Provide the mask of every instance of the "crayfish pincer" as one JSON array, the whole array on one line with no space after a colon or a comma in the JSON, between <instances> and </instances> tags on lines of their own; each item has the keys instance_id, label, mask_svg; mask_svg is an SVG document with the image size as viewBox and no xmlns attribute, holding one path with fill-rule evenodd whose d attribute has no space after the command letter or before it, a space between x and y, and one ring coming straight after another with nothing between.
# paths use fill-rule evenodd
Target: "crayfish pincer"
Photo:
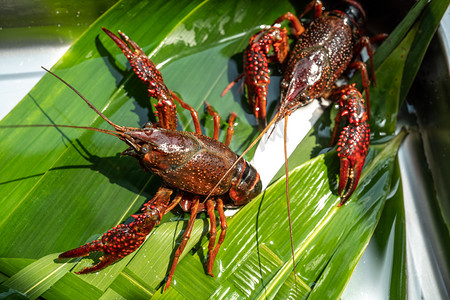
<instances>
[{"instance_id":1,"label":"crayfish pincer","mask_svg":"<svg viewBox=\"0 0 450 300\"><path fill-rule=\"evenodd\" d=\"M90 107L114 128L114 130L106 130L94 128L84 128L109 134L117 137L130 147L121 154L135 157L144 170L160 176L165 183L151 200L145 203L141 213L133 215L134 220L127 225L123 224L114 227L97 240L61 254L58 258L68 258L85 256L93 252L104 252L98 264L81 270L78 275L97 271L132 253L145 241L146 237L160 221L162 216L179 204L182 209L191 213L190 220L184 233L182 241L176 251L165 289L169 287L179 258L188 242L197 213L206 210L210 220L210 234L207 267L208 273L213 276L213 264L217 253L225 237L227 225L223 207L235 207L244 205L261 192L262 186L258 173L251 165L228 148L232 135L232 127L236 115L231 114L225 144L218 141L219 122L215 122L214 139L201 134L197 112L167 88L159 71L138 45L121 32L121 39L108 30L103 29L124 52L136 73L147 85L151 96L158 100L156 107L159 121L155 124L147 123L144 128L135 128L116 125L77 92ZM196 133L177 131L176 109L174 100L190 111L196 125ZM221 232L216 246L216 227L215 208L219 213ZM218 115L207 104L208 112L217 119Z\"/></svg>"}]
</instances>

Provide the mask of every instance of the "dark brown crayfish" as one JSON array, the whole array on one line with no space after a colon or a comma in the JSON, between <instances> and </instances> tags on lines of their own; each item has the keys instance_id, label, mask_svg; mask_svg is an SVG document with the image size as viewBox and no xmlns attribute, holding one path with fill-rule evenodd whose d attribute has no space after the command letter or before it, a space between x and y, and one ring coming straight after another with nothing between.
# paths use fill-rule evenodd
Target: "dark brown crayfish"
<instances>
[{"instance_id":1,"label":"dark brown crayfish","mask_svg":"<svg viewBox=\"0 0 450 300\"><path fill-rule=\"evenodd\" d=\"M366 16L362 7L357 1L351 0L340 1L331 11L323 11L321 1L312 0L307 6L303 14L314 9L314 20L305 28L292 13L287 13L278 18L272 25L261 30L252 36L244 54L244 72L224 90L224 95L235 82L244 77L248 100L261 127L266 127L266 103L267 87L269 83L268 62L277 62L283 65L283 77L281 83L281 103L273 122L286 118L296 109L309 103L316 98L334 95L331 99L339 100L340 108L338 121L347 115L350 124L341 131L338 151L341 162L340 178L338 191L341 196L340 206L347 201L356 188L365 159L370 138L370 129L366 120L370 117L369 94L369 77L365 64L355 57L365 46L368 52L371 64L373 52L371 43L386 38L384 34L369 38L360 36L361 29L364 25ZM336 90L336 82L348 68L361 70L367 102L353 85L347 85ZM292 27L292 34L298 39L292 50L288 54L289 44L287 30L280 25L284 20L288 20ZM349 115L350 111L358 111L358 118ZM332 141L335 139L339 125L337 121ZM375 80L372 65L372 80ZM339 98L335 93L340 93Z\"/></svg>"},{"instance_id":2,"label":"dark brown crayfish","mask_svg":"<svg viewBox=\"0 0 450 300\"><path fill-rule=\"evenodd\" d=\"M103 27L105 32L119 47L124 52L135 72L147 85L150 95L158 100L156 106L159 122L155 124L148 123L144 128L133 128L116 125L93 106L90 102L80 95L93 110L112 126L115 130L105 130L93 128L86 128L116 136L130 147L121 153L136 158L143 169L161 177L165 183L151 200L146 203L141 213L131 216L135 219L129 225L121 224L111 229L97 240L61 254L59 259L85 256L98 251L104 253L98 264L84 269L78 274L94 272L107 266L135 251L145 240L147 236L160 221L163 215L171 210L178 204L186 211L190 212L191 216L180 245L176 251L165 289L169 287L179 258L185 247L190 235L194 221L198 212L207 211L211 223L207 267L208 273L213 276L213 264L217 253L225 237L227 225L223 206L234 207L244 205L261 192L262 185L256 170L245 160L236 161L239 157L227 147L231 140L234 114L230 118L225 145L217 140L219 123L215 121L215 133L213 138L202 135L196 111L180 99L166 87L159 71L138 45L122 33L120 38ZM174 100L190 111L196 125L196 133L177 131L176 109ZM215 208L219 212L221 232L216 246L216 227ZM218 115L207 105L208 111L217 119ZM175 192L175 197L170 197Z\"/></svg>"}]
</instances>

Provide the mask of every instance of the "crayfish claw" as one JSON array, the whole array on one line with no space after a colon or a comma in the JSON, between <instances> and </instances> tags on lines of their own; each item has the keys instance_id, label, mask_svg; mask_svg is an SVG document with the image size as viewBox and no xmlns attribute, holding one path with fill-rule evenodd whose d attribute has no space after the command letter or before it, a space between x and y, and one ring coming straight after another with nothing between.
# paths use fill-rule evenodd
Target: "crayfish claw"
<instances>
[{"instance_id":1,"label":"crayfish claw","mask_svg":"<svg viewBox=\"0 0 450 300\"><path fill-rule=\"evenodd\" d=\"M90 267L87 267L80 271L76 272L76 274L86 274L96 272L108 266L116 261L120 259L120 258L112 256L113 255L105 255L101 257L100 258L100 262Z\"/></svg>"},{"instance_id":2,"label":"crayfish claw","mask_svg":"<svg viewBox=\"0 0 450 300\"><path fill-rule=\"evenodd\" d=\"M128 59L132 59L137 57L142 56L146 57L145 53L139 45L127 36L127 35L120 31L118 31L120 37L119 37L109 30L103 27L102 28L102 29L117 45L122 51Z\"/></svg>"},{"instance_id":3,"label":"crayfish claw","mask_svg":"<svg viewBox=\"0 0 450 300\"><path fill-rule=\"evenodd\" d=\"M346 158L340 158L340 173L338 191L339 195L341 195L341 200L337 207L342 206L348 200L355 190L357 186L362 168L357 167L357 170L349 165L351 165L350 161Z\"/></svg>"},{"instance_id":4,"label":"crayfish claw","mask_svg":"<svg viewBox=\"0 0 450 300\"><path fill-rule=\"evenodd\" d=\"M161 74L152 61L147 57L142 49L136 43L123 33L119 31L121 38L116 35L107 29L103 27L103 31L112 39L125 55L130 63L134 71L143 82L149 87L149 93L159 99L162 97L165 99L171 98L169 89L165 85Z\"/></svg>"},{"instance_id":5,"label":"crayfish claw","mask_svg":"<svg viewBox=\"0 0 450 300\"><path fill-rule=\"evenodd\" d=\"M340 174L338 192L341 196L341 201L339 206L343 205L348 200L355 190L358 184L360 176L368 150L370 139L370 130L367 122L363 122L357 125L359 126L350 125L344 128L339 139L337 152L340 159Z\"/></svg>"},{"instance_id":6,"label":"crayfish claw","mask_svg":"<svg viewBox=\"0 0 450 300\"><path fill-rule=\"evenodd\" d=\"M154 198L145 204L141 214L137 214L132 216L135 220L128 224L120 224L107 231L99 239L63 253L59 255L59 259L81 257L86 256L93 252L102 252L105 254L100 258L100 262L95 265L86 268L78 272L78 274L84 274L98 271L119 260L130 254L140 247L145 240L147 235L152 231L155 225L159 224L162 217L166 212L167 205L170 200L172 190L161 186Z\"/></svg>"},{"instance_id":7,"label":"crayfish claw","mask_svg":"<svg viewBox=\"0 0 450 300\"><path fill-rule=\"evenodd\" d=\"M103 27L102 26L102 30L113 40L126 56L127 58L133 56L133 52L131 48L120 38L109 30Z\"/></svg>"},{"instance_id":8,"label":"crayfish claw","mask_svg":"<svg viewBox=\"0 0 450 300\"><path fill-rule=\"evenodd\" d=\"M65 252L59 255L58 259L72 258L88 256L91 252L100 251L102 250L100 242L100 240L96 240L91 243L88 243L79 247Z\"/></svg>"},{"instance_id":9,"label":"crayfish claw","mask_svg":"<svg viewBox=\"0 0 450 300\"><path fill-rule=\"evenodd\" d=\"M347 119L349 124L342 129L339 137L337 150L340 161L340 170L338 192L341 196L341 200L338 206L342 206L351 196L357 187L362 169L363 168L370 141L370 128L368 122L368 116L365 105L365 101L361 94L353 84L340 87L333 91L330 96L331 100L336 101L339 105L339 110L335 120L335 126L332 134L331 141L333 144L339 130L339 125L344 118Z\"/></svg>"},{"instance_id":10,"label":"crayfish claw","mask_svg":"<svg viewBox=\"0 0 450 300\"><path fill-rule=\"evenodd\" d=\"M155 106L157 110L159 119L159 127L176 130L177 125L177 113L175 104L173 100L172 93L166 86L160 72L156 66L145 54L141 47L126 35L120 31L119 32L120 37L116 35L102 26L103 31L109 36L122 51L127 58L136 75L146 84L150 96L155 98L159 101Z\"/></svg>"},{"instance_id":11,"label":"crayfish claw","mask_svg":"<svg viewBox=\"0 0 450 300\"><path fill-rule=\"evenodd\" d=\"M122 38L129 46L128 48L136 53L136 54L146 56L145 53L139 45L131 39L125 34L119 30L118 32L119 34Z\"/></svg>"},{"instance_id":12,"label":"crayfish claw","mask_svg":"<svg viewBox=\"0 0 450 300\"><path fill-rule=\"evenodd\" d=\"M79 274L85 274L98 271L133 252L142 244L145 239L145 235L142 235L132 226L120 224L107 232L99 239L63 253L59 255L59 259L81 257L87 256L91 253L96 252L102 252L105 254L100 258L100 262L95 265L86 268L76 273Z\"/></svg>"},{"instance_id":13,"label":"crayfish claw","mask_svg":"<svg viewBox=\"0 0 450 300\"><path fill-rule=\"evenodd\" d=\"M59 255L58 259L72 258L88 256L89 254L94 252L103 251L103 247L100 240L96 240L91 243L88 243L79 247L65 252ZM76 272L76 274L85 274L95 272L100 270L113 263L121 258L107 253L100 257L100 262L90 267L87 267L80 271Z\"/></svg>"}]
</instances>

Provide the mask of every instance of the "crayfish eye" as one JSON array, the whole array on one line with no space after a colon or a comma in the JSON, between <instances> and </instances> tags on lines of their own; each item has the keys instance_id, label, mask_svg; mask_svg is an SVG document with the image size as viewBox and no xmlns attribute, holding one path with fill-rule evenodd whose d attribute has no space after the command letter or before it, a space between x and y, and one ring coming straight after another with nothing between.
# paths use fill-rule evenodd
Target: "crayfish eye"
<instances>
[{"instance_id":1,"label":"crayfish eye","mask_svg":"<svg viewBox=\"0 0 450 300\"><path fill-rule=\"evenodd\" d=\"M153 127L153 123L149 121L145 123L143 127L144 128L149 128Z\"/></svg>"},{"instance_id":2,"label":"crayfish eye","mask_svg":"<svg viewBox=\"0 0 450 300\"><path fill-rule=\"evenodd\" d=\"M275 33L275 35L274 36L276 41L281 41L282 39L280 34L279 33Z\"/></svg>"},{"instance_id":3,"label":"crayfish eye","mask_svg":"<svg viewBox=\"0 0 450 300\"><path fill-rule=\"evenodd\" d=\"M142 147L141 145L140 152L144 154L145 154L149 152L149 149L147 145L143 145Z\"/></svg>"}]
</instances>

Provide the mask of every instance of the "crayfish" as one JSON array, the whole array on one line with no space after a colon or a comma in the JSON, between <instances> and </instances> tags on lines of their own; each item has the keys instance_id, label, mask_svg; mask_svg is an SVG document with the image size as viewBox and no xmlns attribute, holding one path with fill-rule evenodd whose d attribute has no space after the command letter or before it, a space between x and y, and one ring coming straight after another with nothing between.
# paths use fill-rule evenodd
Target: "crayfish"
<instances>
[{"instance_id":1,"label":"crayfish","mask_svg":"<svg viewBox=\"0 0 450 300\"><path fill-rule=\"evenodd\" d=\"M277 18L271 26L262 29L251 37L250 42L244 52L244 72L228 85L222 94L223 95L243 76L249 103L252 107L261 129L266 127L266 99L268 85L270 81L268 63L275 62L282 65L283 75L280 86L281 92L281 101L278 111L270 125L288 117L295 110L320 97L328 97L332 100L338 101L339 109L332 138L333 144L343 116L348 118L349 125L342 130L338 143L338 153L341 165L338 192L341 196L340 206L348 200L356 188L364 163L370 140L370 129L367 121L370 116L369 93L369 78L365 63L354 57L366 46L371 64L373 53L371 43L382 40L387 36L383 34L370 38L360 36L361 29L365 22L366 15L362 7L356 0L343 0L332 10L323 12L321 1L312 0L301 16L314 9L314 20L305 28L296 16L289 12ZM335 83L347 69L359 69L362 74L362 80L367 102L353 84L337 88ZM289 36L287 30L280 26L286 19L292 27L291 34L298 40L289 53ZM372 80L376 83L372 64Z\"/></svg>"},{"instance_id":2,"label":"crayfish","mask_svg":"<svg viewBox=\"0 0 450 300\"><path fill-rule=\"evenodd\" d=\"M97 271L132 253L141 245L152 230L160 221L162 216L179 204L183 210L190 212L191 216L181 242L175 254L165 288L169 287L179 258L188 242L197 213L206 210L210 220L210 235L208 249L207 271L213 277L213 264L217 253L226 235L227 224L223 207L234 207L244 205L261 192L262 187L258 172L245 160L238 160L238 156L228 148L232 135L232 129L235 115L231 115L225 144L218 141L219 122L215 122L214 138L202 135L196 111L166 87L160 72L138 45L124 34L119 32L121 38L104 28L105 32L119 47L127 57L134 71L147 86L150 96L158 100L156 107L159 121L154 124L149 122L142 128L135 128L116 125L73 88L66 83L71 88L100 116L115 129L109 130L86 127L82 128L106 133L117 137L130 147L121 154L135 157L143 169L159 176L165 183L151 200L145 203L141 213L133 215L134 220L128 224L121 224L106 232L99 239L58 255L60 259L86 256L93 252L103 252L100 262L95 265L81 270L78 275ZM175 101L190 111L195 124L196 133L176 131L177 122ZM218 210L221 228L221 233L215 246L217 235L214 209ZM207 111L218 121L218 116L208 104ZM77 126L59 126L73 128ZM65 83L62 79L52 73L55 76Z\"/></svg>"}]
</instances>

